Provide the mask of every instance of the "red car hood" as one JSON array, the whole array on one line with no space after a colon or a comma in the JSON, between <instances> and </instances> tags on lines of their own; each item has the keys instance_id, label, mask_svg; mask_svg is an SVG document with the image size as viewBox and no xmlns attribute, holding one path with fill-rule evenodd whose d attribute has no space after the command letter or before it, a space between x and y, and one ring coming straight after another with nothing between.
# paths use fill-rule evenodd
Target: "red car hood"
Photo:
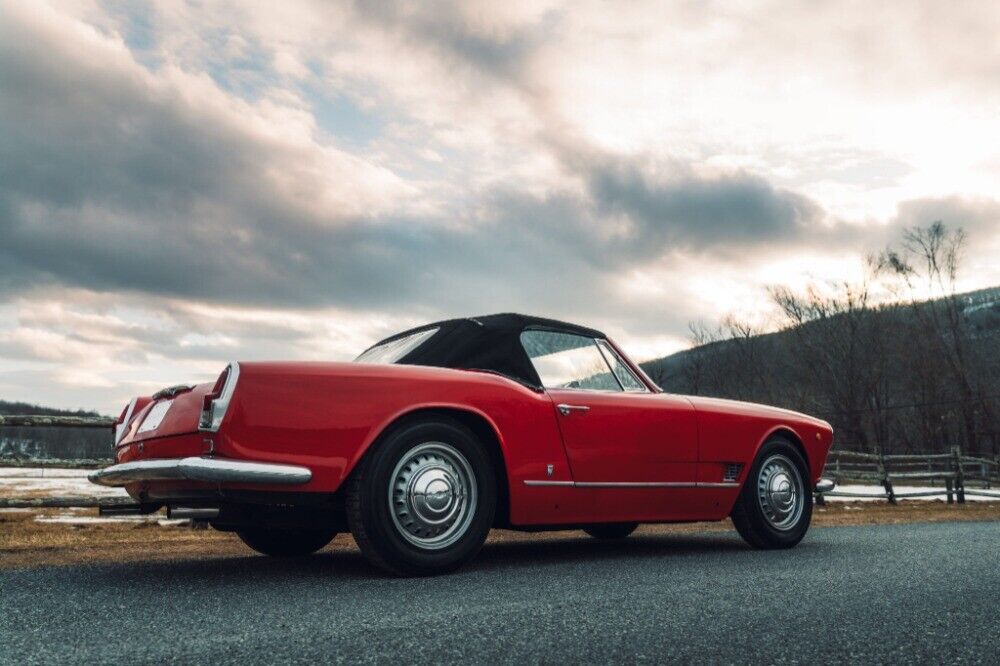
<instances>
[{"instance_id":1,"label":"red car hood","mask_svg":"<svg viewBox=\"0 0 1000 666\"><path fill-rule=\"evenodd\" d=\"M812 416L791 410L755 403L716 398L693 396L686 396L697 411L709 413L730 414L740 416L753 416L792 420L798 422L807 422L820 427L830 428L830 424L825 421Z\"/></svg>"}]
</instances>

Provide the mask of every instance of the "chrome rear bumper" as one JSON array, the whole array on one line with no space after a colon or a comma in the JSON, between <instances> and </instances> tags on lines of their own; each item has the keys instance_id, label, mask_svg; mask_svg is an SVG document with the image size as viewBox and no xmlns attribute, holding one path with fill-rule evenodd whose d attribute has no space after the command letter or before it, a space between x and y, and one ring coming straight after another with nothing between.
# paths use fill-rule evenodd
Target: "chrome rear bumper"
<instances>
[{"instance_id":1,"label":"chrome rear bumper","mask_svg":"<svg viewBox=\"0 0 1000 666\"><path fill-rule=\"evenodd\" d=\"M821 478L817 483L815 487L815 494L822 494L830 492L835 489L835 483L833 480Z\"/></svg>"},{"instance_id":2,"label":"chrome rear bumper","mask_svg":"<svg viewBox=\"0 0 1000 666\"><path fill-rule=\"evenodd\" d=\"M89 480L96 484L107 486L122 486L137 482L150 481L185 480L205 482L294 485L308 482L312 475L308 468L290 465L241 461L203 457L190 457L181 459L154 459L122 463L98 470L88 475Z\"/></svg>"}]
</instances>

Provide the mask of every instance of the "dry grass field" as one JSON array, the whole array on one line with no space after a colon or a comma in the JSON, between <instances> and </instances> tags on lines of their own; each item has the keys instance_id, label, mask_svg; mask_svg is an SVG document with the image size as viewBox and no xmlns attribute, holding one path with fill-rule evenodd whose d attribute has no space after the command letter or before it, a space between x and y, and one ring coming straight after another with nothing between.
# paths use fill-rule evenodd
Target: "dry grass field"
<instances>
[{"instance_id":1,"label":"dry grass field","mask_svg":"<svg viewBox=\"0 0 1000 666\"><path fill-rule=\"evenodd\" d=\"M208 529L193 529L186 524L162 525L155 521L137 522L86 522L96 519L97 509L0 510L0 568L15 568L86 563L186 559L205 557L247 556L252 553L233 535ZM881 502L838 502L815 508L813 527L852 525L958 521L1000 521L1000 502L981 502L949 505L939 501L902 502L896 506ZM636 535L678 534L709 531L728 531L733 529L729 520L717 523L696 523L677 525L650 525L641 527ZM495 529L488 542L572 539L580 538L581 532L523 533ZM326 550L352 550L356 547L350 535L339 535Z\"/></svg>"}]
</instances>

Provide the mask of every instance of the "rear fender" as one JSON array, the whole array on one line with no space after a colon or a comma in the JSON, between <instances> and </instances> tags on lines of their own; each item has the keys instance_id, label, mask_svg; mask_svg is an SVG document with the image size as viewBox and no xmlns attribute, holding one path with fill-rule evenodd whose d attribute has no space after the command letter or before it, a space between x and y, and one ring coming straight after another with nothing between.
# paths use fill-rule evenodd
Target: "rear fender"
<instances>
[{"instance_id":1,"label":"rear fender","mask_svg":"<svg viewBox=\"0 0 1000 666\"><path fill-rule=\"evenodd\" d=\"M498 426L491 417L481 410L466 404L443 402L430 402L408 406L390 415L374 427L354 454L344 472L344 479L348 478L361 460L376 442L381 437L397 424L410 418L417 418L423 413L448 411L455 412L462 412L476 417L488 424L499 445L502 459L505 466L508 458L507 446Z\"/></svg>"}]
</instances>

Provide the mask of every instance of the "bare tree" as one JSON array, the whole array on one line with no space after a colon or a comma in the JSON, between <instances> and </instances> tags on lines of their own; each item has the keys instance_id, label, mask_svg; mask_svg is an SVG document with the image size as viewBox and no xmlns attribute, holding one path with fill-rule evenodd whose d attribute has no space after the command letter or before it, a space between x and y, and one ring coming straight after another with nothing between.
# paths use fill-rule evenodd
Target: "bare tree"
<instances>
[{"instance_id":1,"label":"bare tree","mask_svg":"<svg viewBox=\"0 0 1000 666\"><path fill-rule=\"evenodd\" d=\"M965 306L957 292L957 284L960 262L967 238L962 228L952 230L939 220L926 227L915 227L904 231L901 250L889 248L880 256L880 264L904 283L908 297L907 304L921 326L930 334L928 350L943 361L947 376L940 379L951 382L957 395L956 404L963 423L965 447L967 451L979 450L979 420L992 426L993 417L990 401L971 364Z\"/></svg>"}]
</instances>

